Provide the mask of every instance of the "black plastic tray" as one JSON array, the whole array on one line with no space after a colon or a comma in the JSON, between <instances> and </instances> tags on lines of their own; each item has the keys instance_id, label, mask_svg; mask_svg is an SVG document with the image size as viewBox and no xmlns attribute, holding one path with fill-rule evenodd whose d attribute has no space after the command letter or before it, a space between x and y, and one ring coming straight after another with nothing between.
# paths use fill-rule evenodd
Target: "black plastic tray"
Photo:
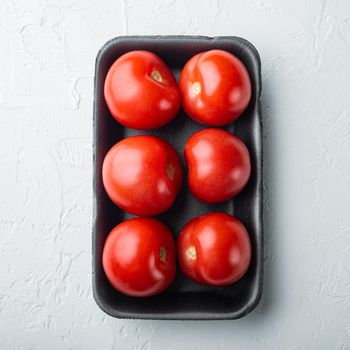
<instances>
[{"instance_id":1,"label":"black plastic tray","mask_svg":"<svg viewBox=\"0 0 350 350\"><path fill-rule=\"evenodd\" d=\"M262 291L263 252L262 221L262 157L260 96L261 86L260 60L257 50L247 41L238 37L221 37L211 38L199 36L131 36L112 39L103 46L97 56L94 86L94 138L93 143L94 165L94 189L92 253L93 257L93 292L96 303L110 316L121 318L158 319L204 319L233 319L243 317L258 304ZM176 118L168 125L160 129L152 131L138 131L126 128L116 122L111 116L104 99L103 91L104 81L109 68L117 58L128 51L141 49L152 51L165 61L178 79L180 71L188 59L200 52L212 49L224 49L236 55L245 65L251 77L253 92L249 106L241 117L227 129L233 132L245 142L250 152L252 165L251 177L245 189L234 200L216 205L207 205L195 199L185 185L175 203L168 212L159 216L160 220L167 224L176 236L187 221L194 217L208 212L221 211L234 215L242 221L249 232L252 244L252 260L248 272L241 280L228 287L215 287L199 285L190 281L183 276L179 268L174 283L164 292L156 296L147 298L135 298L126 296L113 289L106 278L102 266L102 252L106 237L114 226L131 216L114 205L108 197L103 187L101 173L102 163L105 155L111 146L124 137L139 134L150 134L162 137L173 145L183 159L184 142L195 132L206 127L193 121L181 110Z\"/></svg>"}]
</instances>

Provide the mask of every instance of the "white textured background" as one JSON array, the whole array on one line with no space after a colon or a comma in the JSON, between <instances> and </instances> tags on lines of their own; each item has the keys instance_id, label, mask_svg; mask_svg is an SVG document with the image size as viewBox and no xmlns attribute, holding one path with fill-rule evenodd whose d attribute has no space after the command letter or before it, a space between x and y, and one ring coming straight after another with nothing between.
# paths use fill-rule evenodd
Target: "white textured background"
<instances>
[{"instance_id":1,"label":"white textured background","mask_svg":"<svg viewBox=\"0 0 350 350\"><path fill-rule=\"evenodd\" d=\"M350 349L350 28L350 2L346 0L295 1L267 0L163 0L159 1L119 0L0 0L0 316L0 349L108 349L159 350L163 349L242 350L346 350ZM264 296L257 309L241 320L225 322L191 322L131 321L112 319L99 310L91 295L92 130L92 101L94 61L98 49L111 37L126 34L174 34L239 35L251 41L260 52L263 72L265 231L266 254Z\"/></svg>"}]
</instances>

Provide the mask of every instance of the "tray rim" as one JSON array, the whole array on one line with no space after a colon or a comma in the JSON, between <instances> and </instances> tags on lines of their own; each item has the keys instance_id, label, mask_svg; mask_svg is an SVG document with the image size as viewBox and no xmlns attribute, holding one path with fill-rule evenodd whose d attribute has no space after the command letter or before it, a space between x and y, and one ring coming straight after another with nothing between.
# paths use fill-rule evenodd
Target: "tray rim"
<instances>
[{"instance_id":1,"label":"tray rim","mask_svg":"<svg viewBox=\"0 0 350 350\"><path fill-rule=\"evenodd\" d=\"M244 38L237 36L221 36L187 35L123 35L112 38L103 44L99 50L95 58L93 91L93 135L92 139L93 159L92 163L93 171L93 199L92 222L92 287L93 297L96 303L103 312L112 317L122 319L168 320L169 321L173 320L191 321L230 320L239 319L245 316L257 307L260 301L263 293L264 281L264 265L263 261L264 243L263 204L263 166L262 119L261 94L262 87L261 74L261 62L259 52L251 42ZM97 106L96 91L98 71L99 64L103 56L112 46L132 41L136 42L141 40L183 42L196 41L209 42L236 41L240 42L244 52L249 55L255 66L255 76L257 84L256 89L255 103L257 117L259 126L258 135L258 145L260 152L259 166L260 170L258 174L259 179L258 184L259 200L258 198L260 234L257 237L258 244L261 248L257 257L258 271L258 287L248 302L236 311L224 313L210 313L210 316L203 314L194 315L190 313L178 311L161 315L157 314L145 313L132 314L116 310L112 310L103 303L97 290L95 272L95 249L97 213L97 191L95 170L96 156L96 141L97 137L96 126Z\"/></svg>"}]
</instances>

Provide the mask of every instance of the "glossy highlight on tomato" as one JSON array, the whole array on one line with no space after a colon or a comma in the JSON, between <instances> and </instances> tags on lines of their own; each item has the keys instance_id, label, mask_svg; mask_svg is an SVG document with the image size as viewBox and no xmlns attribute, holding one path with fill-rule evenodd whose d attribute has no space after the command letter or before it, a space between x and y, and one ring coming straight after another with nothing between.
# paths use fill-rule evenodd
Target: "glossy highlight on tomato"
<instances>
[{"instance_id":1,"label":"glossy highlight on tomato","mask_svg":"<svg viewBox=\"0 0 350 350\"><path fill-rule=\"evenodd\" d=\"M188 182L189 188L193 195L199 199L207 203L219 203L230 199L239 193L246 185L250 176L251 170L251 166L249 152L244 143L237 137L231 133L225 130L214 128L209 128L198 132L192 135L185 144L185 158L188 168Z\"/></svg>"},{"instance_id":2,"label":"glossy highlight on tomato","mask_svg":"<svg viewBox=\"0 0 350 350\"><path fill-rule=\"evenodd\" d=\"M156 54L146 51L139 50L129 52L123 55L116 60L110 68L106 77L104 88L104 93L106 102L113 117L121 124L130 128L145 130L159 128L170 122L176 115L180 107L180 95L175 78L166 64Z\"/></svg>"},{"instance_id":3,"label":"glossy highlight on tomato","mask_svg":"<svg viewBox=\"0 0 350 350\"><path fill-rule=\"evenodd\" d=\"M217 286L224 286L229 285L239 280L246 272L249 266L251 258L251 245L248 233L242 223L237 219L232 216L225 213L211 213L193 219L187 223L181 232L177 244L177 249L179 264L184 275L198 283L203 284Z\"/></svg>"},{"instance_id":4,"label":"glossy highlight on tomato","mask_svg":"<svg viewBox=\"0 0 350 350\"><path fill-rule=\"evenodd\" d=\"M114 203L122 209L132 214L140 216L152 216L157 215L169 209L175 200L182 184L183 175L180 160L175 150L169 143L158 137L147 135L140 135L126 138L116 144L108 151L103 162L102 173L103 184L108 195Z\"/></svg>"},{"instance_id":5,"label":"glossy highlight on tomato","mask_svg":"<svg viewBox=\"0 0 350 350\"><path fill-rule=\"evenodd\" d=\"M158 220L147 218L134 218L121 223L114 228L109 234L105 243L102 257L103 267L107 277L114 288L123 293L130 296L142 297L151 296L159 293L166 289L174 279L176 270L176 249L174 240L172 234L168 228Z\"/></svg>"},{"instance_id":6,"label":"glossy highlight on tomato","mask_svg":"<svg viewBox=\"0 0 350 350\"><path fill-rule=\"evenodd\" d=\"M211 50L194 55L185 65L181 74L179 84L182 100L182 104L185 111L191 118L203 124L211 126L223 126L235 121L243 112L248 107L252 92L250 77L247 70L241 61L235 55L223 50Z\"/></svg>"}]
</instances>

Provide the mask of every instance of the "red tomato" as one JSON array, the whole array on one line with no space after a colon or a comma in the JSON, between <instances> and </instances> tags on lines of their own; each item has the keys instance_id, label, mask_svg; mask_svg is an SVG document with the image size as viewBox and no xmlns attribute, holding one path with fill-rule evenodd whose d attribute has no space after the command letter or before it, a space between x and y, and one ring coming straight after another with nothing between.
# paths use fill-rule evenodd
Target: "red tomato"
<instances>
[{"instance_id":1,"label":"red tomato","mask_svg":"<svg viewBox=\"0 0 350 350\"><path fill-rule=\"evenodd\" d=\"M251 97L251 84L248 72L242 62L236 57L230 53L222 50L212 50L206 52L200 53L194 56L187 62L182 71L179 84L182 100L182 104L185 111L191 118L201 123L212 126L222 126L230 123L236 120L247 107Z\"/></svg>"},{"instance_id":2,"label":"red tomato","mask_svg":"<svg viewBox=\"0 0 350 350\"><path fill-rule=\"evenodd\" d=\"M180 160L175 150L169 143L155 136L143 135L126 138L114 145L109 151L105 157L103 164L102 174L104 186L108 195L114 203L122 209L135 215L142 216L153 216L165 211L172 205L181 187L183 175Z\"/></svg>"},{"instance_id":3,"label":"red tomato","mask_svg":"<svg viewBox=\"0 0 350 350\"><path fill-rule=\"evenodd\" d=\"M173 119L177 113L180 107L180 94L174 77L167 65L156 55L147 51L131 51L118 58L113 64L108 72L105 82L104 93L106 102L112 115L118 122L127 127L137 129L151 129L158 128L165 125Z\"/></svg>"},{"instance_id":4,"label":"red tomato","mask_svg":"<svg viewBox=\"0 0 350 350\"><path fill-rule=\"evenodd\" d=\"M225 130L212 128L208 128L198 132L192 135L186 143L185 148L185 157L189 171L188 178L188 184L190 189L194 196L203 201L209 203L216 203L228 200L239 193L245 186L250 176L251 168L249 152L244 143L237 137Z\"/></svg>"},{"instance_id":5,"label":"red tomato","mask_svg":"<svg viewBox=\"0 0 350 350\"><path fill-rule=\"evenodd\" d=\"M118 225L111 231L106 240L103 252L103 267L107 277L114 288L127 295L142 297L158 294L168 287L174 278L176 270L175 242L170 231L164 224L157 220L149 218L135 218L125 221Z\"/></svg>"},{"instance_id":6,"label":"red tomato","mask_svg":"<svg viewBox=\"0 0 350 350\"><path fill-rule=\"evenodd\" d=\"M251 246L249 236L243 224L237 219L230 215L223 213L211 213L196 218L187 223L181 233L178 239L178 257L181 269L187 277L199 283L218 286L223 286L228 285L240 279L246 272L249 266L251 257Z\"/></svg>"}]
</instances>

